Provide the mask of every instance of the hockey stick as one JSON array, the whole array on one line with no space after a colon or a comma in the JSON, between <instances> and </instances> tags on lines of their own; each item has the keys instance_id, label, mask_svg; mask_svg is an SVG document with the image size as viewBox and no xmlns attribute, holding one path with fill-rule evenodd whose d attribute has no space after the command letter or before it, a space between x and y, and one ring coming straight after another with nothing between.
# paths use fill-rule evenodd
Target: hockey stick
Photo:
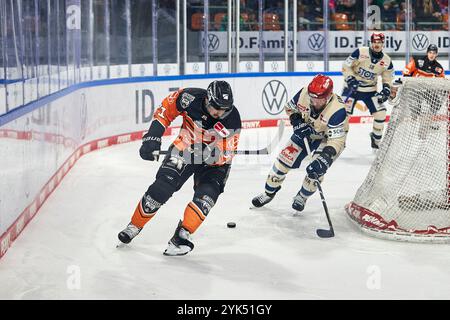
<instances>
[{"instance_id":1,"label":"hockey stick","mask_svg":"<svg viewBox=\"0 0 450 320\"><path fill-rule=\"evenodd\" d=\"M320 182L317 176L317 175L312 179L316 182L315 183L318 188L322 203L328 222L330 228L329 230L325 229L317 229L316 232L319 237L324 238L329 238L334 237L334 228L333 228L326 202ZM304 141L305 146L310 161L312 160L312 156L309 144L307 139L305 136Z\"/></svg>"},{"instance_id":2,"label":"hockey stick","mask_svg":"<svg viewBox=\"0 0 450 320\"><path fill-rule=\"evenodd\" d=\"M353 86L351 89L350 87L350 90L347 96L344 101L344 104L346 104L349 99L353 94L355 90L354 90Z\"/></svg>"},{"instance_id":3,"label":"hockey stick","mask_svg":"<svg viewBox=\"0 0 450 320\"><path fill-rule=\"evenodd\" d=\"M280 120L280 123L278 127L278 131L277 134L272 140L265 148L257 150L234 150L233 153L237 155L266 155L271 153L274 149L281 139L284 131L285 124L284 120ZM161 155L165 155L169 153L169 150L159 150L161 151L156 151L152 154L156 156Z\"/></svg>"}]
</instances>

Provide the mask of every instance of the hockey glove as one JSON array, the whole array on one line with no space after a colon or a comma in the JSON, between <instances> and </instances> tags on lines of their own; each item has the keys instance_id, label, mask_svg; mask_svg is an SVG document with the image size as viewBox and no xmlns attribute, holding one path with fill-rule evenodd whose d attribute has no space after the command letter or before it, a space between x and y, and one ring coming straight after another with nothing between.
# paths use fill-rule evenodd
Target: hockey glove
<instances>
[{"instance_id":1,"label":"hockey glove","mask_svg":"<svg viewBox=\"0 0 450 320\"><path fill-rule=\"evenodd\" d=\"M161 137L165 130L165 128L156 120L152 122L149 130L143 137L142 141L142 145L139 150L141 158L145 160L154 161L154 160L158 161L159 157L158 151L161 149Z\"/></svg>"},{"instance_id":2,"label":"hockey glove","mask_svg":"<svg viewBox=\"0 0 450 320\"><path fill-rule=\"evenodd\" d=\"M295 113L290 116L290 121L293 127L294 134L301 139L302 141L304 137L308 137L313 133L313 129L312 128L309 124L305 123L300 114L296 113Z\"/></svg>"},{"instance_id":3,"label":"hockey glove","mask_svg":"<svg viewBox=\"0 0 450 320\"><path fill-rule=\"evenodd\" d=\"M323 176L331 165L333 161L332 159L332 155L324 150L325 151L321 152L319 156L307 166L306 170L309 178L314 179L318 179Z\"/></svg>"},{"instance_id":4,"label":"hockey glove","mask_svg":"<svg viewBox=\"0 0 450 320\"><path fill-rule=\"evenodd\" d=\"M347 85L351 92L355 93L357 90L360 84L360 80L359 82L354 76L348 76L345 80L347 84Z\"/></svg>"},{"instance_id":5,"label":"hockey glove","mask_svg":"<svg viewBox=\"0 0 450 320\"><path fill-rule=\"evenodd\" d=\"M378 103L383 103L388 100L388 99L391 94L391 90L389 85L387 84L383 84L383 89L378 93L377 94L378 99Z\"/></svg>"}]
</instances>

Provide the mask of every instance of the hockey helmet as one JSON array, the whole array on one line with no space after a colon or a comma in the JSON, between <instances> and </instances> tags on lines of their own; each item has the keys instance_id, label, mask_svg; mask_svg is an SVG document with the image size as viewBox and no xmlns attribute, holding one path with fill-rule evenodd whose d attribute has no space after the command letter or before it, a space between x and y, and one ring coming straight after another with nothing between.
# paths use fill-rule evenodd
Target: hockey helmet
<instances>
[{"instance_id":1,"label":"hockey helmet","mask_svg":"<svg viewBox=\"0 0 450 320\"><path fill-rule=\"evenodd\" d=\"M308 94L311 98L320 99L326 99L328 100L332 94L333 90L333 82L331 78L327 76L321 74L317 74L313 79L308 86Z\"/></svg>"},{"instance_id":2,"label":"hockey helmet","mask_svg":"<svg viewBox=\"0 0 450 320\"><path fill-rule=\"evenodd\" d=\"M427 49L427 53L431 51L434 51L437 55L438 51L438 47L434 44L430 44Z\"/></svg>"},{"instance_id":3,"label":"hockey helmet","mask_svg":"<svg viewBox=\"0 0 450 320\"><path fill-rule=\"evenodd\" d=\"M230 111L233 107L233 96L231 87L228 82L224 81L219 81L217 80L210 83L207 89L207 94L208 104L215 109L219 110Z\"/></svg>"},{"instance_id":4,"label":"hockey helmet","mask_svg":"<svg viewBox=\"0 0 450 320\"><path fill-rule=\"evenodd\" d=\"M385 37L383 33L379 32L376 32L372 33L372 34L370 38L371 43L374 43L376 41L380 41L384 43L385 41Z\"/></svg>"}]
</instances>

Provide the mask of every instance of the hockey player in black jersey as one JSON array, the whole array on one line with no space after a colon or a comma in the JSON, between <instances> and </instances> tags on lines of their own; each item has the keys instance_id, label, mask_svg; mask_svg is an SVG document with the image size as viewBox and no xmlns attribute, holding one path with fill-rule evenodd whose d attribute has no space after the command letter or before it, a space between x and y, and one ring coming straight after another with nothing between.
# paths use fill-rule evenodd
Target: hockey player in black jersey
<instances>
[{"instance_id":1,"label":"hockey player in black jersey","mask_svg":"<svg viewBox=\"0 0 450 320\"><path fill-rule=\"evenodd\" d=\"M165 130L176 117L183 116L183 123L179 135L169 148L169 151L156 175L156 180L149 187L138 204L127 227L118 234L119 240L123 243L129 243L143 228L145 224L153 218L158 210L193 175L194 181L194 195L192 201L185 207L183 220L179 224L164 253L166 255L183 255L191 251L194 246L190 239L190 235L194 233L206 218L217 201L219 196L223 192L230 171L232 159L238 144L241 125L240 115L233 103L233 95L230 85L224 81L213 81L206 90L198 88L191 88L181 89L171 94L163 100L162 104L154 113L154 118L148 131L143 137L139 155L145 160L157 160L159 151L161 147L161 138Z\"/></svg>"}]
</instances>

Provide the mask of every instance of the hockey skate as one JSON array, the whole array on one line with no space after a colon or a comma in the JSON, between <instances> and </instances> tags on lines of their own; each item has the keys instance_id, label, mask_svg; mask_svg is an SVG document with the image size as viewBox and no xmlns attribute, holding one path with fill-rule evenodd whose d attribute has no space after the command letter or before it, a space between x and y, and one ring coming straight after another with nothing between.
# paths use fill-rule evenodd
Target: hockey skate
<instances>
[{"instance_id":1,"label":"hockey skate","mask_svg":"<svg viewBox=\"0 0 450 320\"><path fill-rule=\"evenodd\" d=\"M304 210L305 205L307 198L305 197L299 192L293 199L292 208L297 211L300 212Z\"/></svg>"},{"instance_id":2,"label":"hockey skate","mask_svg":"<svg viewBox=\"0 0 450 320\"><path fill-rule=\"evenodd\" d=\"M276 191L270 194L266 192L263 193L253 198L252 201L253 206L257 208L261 207L272 201L275 195L279 190L282 187L278 187Z\"/></svg>"},{"instance_id":3,"label":"hockey skate","mask_svg":"<svg viewBox=\"0 0 450 320\"><path fill-rule=\"evenodd\" d=\"M137 227L130 222L125 229L121 231L118 235L119 242L118 246L120 246L122 244L126 244L130 243L132 239L138 235L142 229L142 228Z\"/></svg>"},{"instance_id":4,"label":"hockey skate","mask_svg":"<svg viewBox=\"0 0 450 320\"><path fill-rule=\"evenodd\" d=\"M163 254L169 256L175 256L184 255L193 250L194 244L190 240L190 232L182 227L182 222L181 219L175 231L174 235L168 243L168 247Z\"/></svg>"},{"instance_id":5,"label":"hockey skate","mask_svg":"<svg viewBox=\"0 0 450 320\"><path fill-rule=\"evenodd\" d=\"M379 149L379 141L378 141L374 138L373 133L370 133L371 145L372 149L376 150L375 151Z\"/></svg>"}]
</instances>

